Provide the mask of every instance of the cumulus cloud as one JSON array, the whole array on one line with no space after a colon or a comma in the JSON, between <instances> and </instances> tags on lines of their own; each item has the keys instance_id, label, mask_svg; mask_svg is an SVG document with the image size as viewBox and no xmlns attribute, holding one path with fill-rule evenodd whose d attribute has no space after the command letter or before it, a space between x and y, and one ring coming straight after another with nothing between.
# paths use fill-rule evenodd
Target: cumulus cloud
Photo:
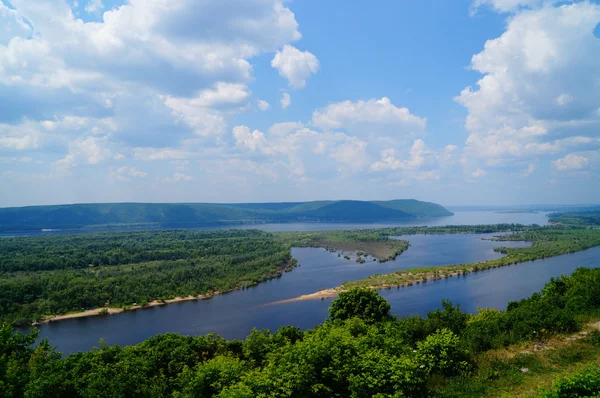
<instances>
[{"instance_id":1,"label":"cumulus cloud","mask_svg":"<svg viewBox=\"0 0 600 398\"><path fill-rule=\"evenodd\" d=\"M236 141L236 145L242 148L246 148L252 152L256 152L271 153L273 151L267 143L264 135L265 134L258 130L251 132L249 128L245 126L237 126L233 128L233 135Z\"/></svg>"},{"instance_id":2,"label":"cumulus cloud","mask_svg":"<svg viewBox=\"0 0 600 398\"><path fill-rule=\"evenodd\" d=\"M280 100L281 108L284 109L288 108L291 104L291 97L289 93L285 92L282 95Z\"/></svg>"},{"instance_id":3,"label":"cumulus cloud","mask_svg":"<svg viewBox=\"0 0 600 398\"><path fill-rule=\"evenodd\" d=\"M29 36L31 32L31 28L17 12L7 7L4 3L0 2L0 45L5 45L8 41L14 37L25 37Z\"/></svg>"},{"instance_id":4,"label":"cumulus cloud","mask_svg":"<svg viewBox=\"0 0 600 398\"><path fill-rule=\"evenodd\" d=\"M258 100L257 103L258 108L262 111L265 111L269 109L270 108L270 104L266 101L262 100Z\"/></svg>"},{"instance_id":5,"label":"cumulus cloud","mask_svg":"<svg viewBox=\"0 0 600 398\"><path fill-rule=\"evenodd\" d=\"M426 119L412 115L407 108L398 107L391 103L390 98L384 97L378 100L374 99L363 101L345 101L331 104L314 112L312 118L312 124L324 129L343 129L352 134L365 135L372 133L379 135L386 135L394 137L403 136L421 135L426 127Z\"/></svg>"},{"instance_id":6,"label":"cumulus cloud","mask_svg":"<svg viewBox=\"0 0 600 398\"><path fill-rule=\"evenodd\" d=\"M225 145L220 137L228 128L228 120L236 114L250 110L253 103L261 110L268 110L269 104L262 100L253 101L248 85L253 80L251 60L262 53L274 53L289 43L301 38L297 21L284 0L257 0L209 1L179 0L167 8L161 1L130 1L103 12L102 0L87 0L80 5L88 13L96 13L100 19L90 23L64 0L13 0L10 8L0 1L0 150L45 150L58 142L67 150L55 160L54 166L68 168L80 164L99 164L107 159L120 160L118 155L107 156L110 147L122 146L119 153L134 152L134 157L152 160L185 156L176 147L191 139L203 138L206 147ZM63 124L47 129L42 123L52 126L55 121L69 118L85 120L87 125L76 130ZM112 122L111 131L95 126L108 119ZM92 143L101 141L103 147L94 156Z\"/></svg>"},{"instance_id":7,"label":"cumulus cloud","mask_svg":"<svg viewBox=\"0 0 600 398\"><path fill-rule=\"evenodd\" d=\"M583 2L557 7L550 6L521 11L509 20L506 30L499 38L487 41L483 51L473 56L471 68L484 75L477 83L477 88L466 87L455 100L468 109L466 127L469 132L466 149L469 156L497 163L506 162L515 157L529 157L542 153L559 152L578 145L588 145L595 142L600 126L600 116L597 111L600 106L600 97L592 87L597 87L600 80L600 41L592 33L600 20L600 5L587 2ZM493 1L499 7L507 7L511 4L521 6L528 2Z\"/></svg>"},{"instance_id":8,"label":"cumulus cloud","mask_svg":"<svg viewBox=\"0 0 600 398\"><path fill-rule=\"evenodd\" d=\"M107 137L101 138L90 136L90 137L78 139L69 143L69 152L65 157L53 163L54 166L58 168L68 168L75 167L82 162L90 165L95 165L104 161L112 156L112 152L107 146Z\"/></svg>"},{"instance_id":9,"label":"cumulus cloud","mask_svg":"<svg viewBox=\"0 0 600 398\"><path fill-rule=\"evenodd\" d=\"M279 74L287 79L291 88L304 88L306 85L306 79L312 74L316 73L319 68L319 62L316 56L307 51L303 52L290 45L285 45L281 51L277 51L271 63L272 67L278 70Z\"/></svg>"},{"instance_id":10,"label":"cumulus cloud","mask_svg":"<svg viewBox=\"0 0 600 398\"><path fill-rule=\"evenodd\" d=\"M408 156L404 159L399 158L397 151L393 148L385 149L381 151L381 159L371 165L371 171L402 170L428 170L437 167L438 160L438 156L443 156L448 155L455 150L453 147L447 148L442 154L438 154L428 148L422 139L416 139L410 149Z\"/></svg>"},{"instance_id":11,"label":"cumulus cloud","mask_svg":"<svg viewBox=\"0 0 600 398\"><path fill-rule=\"evenodd\" d=\"M585 168L589 164L589 160L587 157L574 154L570 153L564 157L556 160L552 162L553 166L560 171L579 170Z\"/></svg>"}]
</instances>

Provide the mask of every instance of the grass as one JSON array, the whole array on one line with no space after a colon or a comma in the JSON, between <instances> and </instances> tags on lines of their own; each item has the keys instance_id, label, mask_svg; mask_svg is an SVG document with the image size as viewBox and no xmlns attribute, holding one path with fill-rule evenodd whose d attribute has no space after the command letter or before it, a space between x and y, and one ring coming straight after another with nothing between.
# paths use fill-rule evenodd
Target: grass
<instances>
[{"instance_id":1,"label":"grass","mask_svg":"<svg viewBox=\"0 0 600 398\"><path fill-rule=\"evenodd\" d=\"M471 374L452 379L448 382L432 379L432 388L436 397L453 398L486 397L537 397L541 389L546 389L551 387L554 380L562 377L571 375L590 365L600 365L600 338L594 338L597 334L598 323L588 325L583 332L568 336L556 336L543 342L529 342L483 353L476 358L476 370Z\"/></svg>"}]
</instances>

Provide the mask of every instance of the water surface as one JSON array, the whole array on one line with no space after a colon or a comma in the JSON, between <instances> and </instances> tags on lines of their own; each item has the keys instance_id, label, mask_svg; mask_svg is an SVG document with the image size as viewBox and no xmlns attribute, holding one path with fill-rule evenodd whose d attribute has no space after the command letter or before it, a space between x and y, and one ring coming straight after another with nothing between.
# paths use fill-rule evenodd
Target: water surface
<instances>
[{"instance_id":1,"label":"water surface","mask_svg":"<svg viewBox=\"0 0 600 398\"><path fill-rule=\"evenodd\" d=\"M354 229L400 227L423 226L468 225L511 223L548 225L547 212L519 213L503 213L496 211L489 211L475 210L473 211L456 211L454 216L412 219L403 222L383 223L280 223L251 224L218 226L188 229L207 230L223 230L235 228L244 229L260 229L268 232L299 231L342 230ZM30 236L76 234L99 232L134 231L160 229L145 227L143 228L128 228L124 229L108 228L101 228L82 230L25 231L21 232L0 233L0 237Z\"/></svg>"},{"instance_id":2,"label":"water surface","mask_svg":"<svg viewBox=\"0 0 600 398\"><path fill-rule=\"evenodd\" d=\"M492 249L499 246L523 246L525 242L497 242L480 239L492 234L480 235L420 235L404 237L411 242L411 247L393 262L380 263L369 261L363 264L347 260L323 249L307 248L293 249L293 255L301 263L300 267L278 279L269 281L252 288L219 296L209 300L184 302L101 318L97 317L66 320L40 326L41 336L46 337L63 352L68 353L89 349L97 344L102 337L108 344L130 345L138 343L159 333L173 332L189 335L198 335L214 332L228 339L245 337L253 327L275 329L285 325L294 325L303 328L313 327L326 319L330 300L298 302L289 304L264 306L266 304L336 286L345 281L363 278L374 273L388 272L398 269L432 265L440 265L487 260L501 256ZM469 275L400 289L385 290L381 293L392 305L393 312L398 315L423 314L436 308L444 297L460 303L466 310L474 311L479 305L503 309L509 301L529 296L543 286L551 276L570 273L579 266L595 266L600 257L600 247L588 251Z\"/></svg>"}]
</instances>

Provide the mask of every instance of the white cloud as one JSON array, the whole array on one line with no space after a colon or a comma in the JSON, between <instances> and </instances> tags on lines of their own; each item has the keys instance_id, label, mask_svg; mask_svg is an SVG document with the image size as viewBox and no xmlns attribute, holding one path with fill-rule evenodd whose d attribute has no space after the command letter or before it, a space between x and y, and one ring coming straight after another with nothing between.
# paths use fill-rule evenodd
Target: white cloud
<instances>
[{"instance_id":1,"label":"white cloud","mask_svg":"<svg viewBox=\"0 0 600 398\"><path fill-rule=\"evenodd\" d=\"M29 26L17 12L7 7L4 3L0 2L0 45L5 45L12 37L26 37L31 33L31 29Z\"/></svg>"},{"instance_id":2,"label":"white cloud","mask_svg":"<svg viewBox=\"0 0 600 398\"><path fill-rule=\"evenodd\" d=\"M117 169L109 174L109 179L112 181L128 182L133 178L144 178L148 176L146 172L139 170L135 167L123 166Z\"/></svg>"},{"instance_id":3,"label":"white cloud","mask_svg":"<svg viewBox=\"0 0 600 398\"><path fill-rule=\"evenodd\" d=\"M233 135L236 141L236 145L241 148L245 148L253 152L262 152L268 154L273 152L272 148L268 145L264 135L261 131L257 130L250 132L250 129L246 126L237 126L233 128Z\"/></svg>"},{"instance_id":4,"label":"white cloud","mask_svg":"<svg viewBox=\"0 0 600 398\"><path fill-rule=\"evenodd\" d=\"M112 152L107 146L107 142L106 138L100 138L91 136L86 138L82 138L69 142L69 152L65 157L57 161L53 162L53 167L65 169L75 167L82 162L91 165L96 165L107 159L112 157Z\"/></svg>"},{"instance_id":5,"label":"white cloud","mask_svg":"<svg viewBox=\"0 0 600 398\"><path fill-rule=\"evenodd\" d=\"M476 169L471 175L476 178L482 177L487 175L487 172L484 170L480 168Z\"/></svg>"},{"instance_id":6,"label":"white cloud","mask_svg":"<svg viewBox=\"0 0 600 398\"><path fill-rule=\"evenodd\" d=\"M348 172L357 172L364 168L367 162L367 155L365 150L367 146L367 143L355 137L350 137L341 144L334 147L330 150L330 156L340 164L338 170L341 174Z\"/></svg>"},{"instance_id":7,"label":"white cloud","mask_svg":"<svg viewBox=\"0 0 600 398\"><path fill-rule=\"evenodd\" d=\"M280 123L276 123L271 126L268 130L269 134L281 135L285 135L295 130L300 129L304 127L303 123L299 122L284 122Z\"/></svg>"},{"instance_id":8,"label":"white cloud","mask_svg":"<svg viewBox=\"0 0 600 398\"><path fill-rule=\"evenodd\" d=\"M16 16L30 21L36 32L35 40L10 42L8 47L0 51L0 60L5 60L3 55L17 52L30 60L23 69L7 69L12 78L22 78L22 82L37 85L36 79L42 82L52 75L57 84L69 85L75 83L79 86L92 80L106 84L111 80L140 83L157 88L168 93L191 93L219 80L243 83L250 81L251 65L247 60L263 52L272 52L284 45L301 37L294 15L280 0L262 0L258 1L234 0L225 3L219 0L196 1L192 0L179 0L176 6L165 7L162 1L133 1L104 13L102 23L85 23L75 18L67 3L50 0L38 0L34 2L15 0ZM95 10L96 1L89 5Z\"/></svg>"},{"instance_id":9,"label":"white cloud","mask_svg":"<svg viewBox=\"0 0 600 398\"><path fill-rule=\"evenodd\" d=\"M563 93L556 97L556 102L559 106L563 106L567 105L573 101L573 97L571 95L564 93Z\"/></svg>"},{"instance_id":10,"label":"white cloud","mask_svg":"<svg viewBox=\"0 0 600 398\"><path fill-rule=\"evenodd\" d=\"M29 135L19 137L0 137L0 148L12 149L17 150L24 150L33 149L38 147L38 142L36 138Z\"/></svg>"},{"instance_id":11,"label":"white cloud","mask_svg":"<svg viewBox=\"0 0 600 398\"><path fill-rule=\"evenodd\" d=\"M258 108L262 111L265 111L269 109L270 108L270 104L267 101L263 100L257 100L257 104Z\"/></svg>"},{"instance_id":12,"label":"white cloud","mask_svg":"<svg viewBox=\"0 0 600 398\"><path fill-rule=\"evenodd\" d=\"M176 172L170 177L164 178L163 181L171 183L186 181L191 181L195 180L195 177L182 173Z\"/></svg>"},{"instance_id":13,"label":"white cloud","mask_svg":"<svg viewBox=\"0 0 600 398\"><path fill-rule=\"evenodd\" d=\"M372 133L381 136L386 135L396 137L420 135L424 132L426 125L426 119L412 115L408 109L395 106L386 96L379 100L373 99L366 101L345 101L337 103L332 103L325 107L314 112L311 120L314 125L324 129L344 129L352 134L365 135Z\"/></svg>"},{"instance_id":14,"label":"white cloud","mask_svg":"<svg viewBox=\"0 0 600 398\"><path fill-rule=\"evenodd\" d=\"M307 51L303 52L292 46L286 44L281 51L277 51L271 63L272 67L277 69L280 75L288 80L289 84L292 88L302 88L306 86L306 79L312 74L316 73L319 68L319 62L316 56Z\"/></svg>"},{"instance_id":15,"label":"white cloud","mask_svg":"<svg viewBox=\"0 0 600 398\"><path fill-rule=\"evenodd\" d=\"M102 0L89 0L87 4L84 8L86 12L91 14L100 12L104 7Z\"/></svg>"},{"instance_id":16,"label":"white cloud","mask_svg":"<svg viewBox=\"0 0 600 398\"><path fill-rule=\"evenodd\" d=\"M145 161L152 161L184 159L190 155L182 149L172 148L158 148L142 147L133 148L133 150L135 159Z\"/></svg>"},{"instance_id":17,"label":"white cloud","mask_svg":"<svg viewBox=\"0 0 600 398\"><path fill-rule=\"evenodd\" d=\"M291 97L289 93L285 92L282 95L280 102L282 110L288 108L291 104Z\"/></svg>"},{"instance_id":18,"label":"white cloud","mask_svg":"<svg viewBox=\"0 0 600 398\"><path fill-rule=\"evenodd\" d=\"M578 155L571 153L560 159L558 159L552 162L553 166L559 171L578 170L585 168L589 163L589 159L586 157Z\"/></svg>"},{"instance_id":19,"label":"white cloud","mask_svg":"<svg viewBox=\"0 0 600 398\"><path fill-rule=\"evenodd\" d=\"M560 2L560 0L474 0L472 7L475 11L478 7L485 6L490 6L495 10L501 12L513 12L523 8L536 8L540 7L544 5L549 5Z\"/></svg>"},{"instance_id":20,"label":"white cloud","mask_svg":"<svg viewBox=\"0 0 600 398\"><path fill-rule=\"evenodd\" d=\"M477 90L467 86L455 100L468 109L466 127L470 134L467 140L466 153L472 158L484 158L489 162L496 163L509 162L512 157L531 157L540 153L559 152L571 147L594 142L600 128L600 115L596 112L600 105L600 56L600 41L592 34L600 18L600 6L586 1L557 7L548 6L519 12L509 20L506 30L499 38L487 41L483 51L473 56L471 67L484 75L477 83ZM521 6L528 2L493 1L485 3L494 3L503 10L514 9L510 4Z\"/></svg>"},{"instance_id":21,"label":"white cloud","mask_svg":"<svg viewBox=\"0 0 600 398\"><path fill-rule=\"evenodd\" d=\"M396 150L392 148L386 149L381 152L381 160L376 162L371 165L371 171L400 170L417 170L435 167L437 162L436 157L437 155L427 147L422 139L418 139L413 142L408 158L404 160L398 159ZM446 149L445 153L451 153L455 149L451 146Z\"/></svg>"}]
</instances>

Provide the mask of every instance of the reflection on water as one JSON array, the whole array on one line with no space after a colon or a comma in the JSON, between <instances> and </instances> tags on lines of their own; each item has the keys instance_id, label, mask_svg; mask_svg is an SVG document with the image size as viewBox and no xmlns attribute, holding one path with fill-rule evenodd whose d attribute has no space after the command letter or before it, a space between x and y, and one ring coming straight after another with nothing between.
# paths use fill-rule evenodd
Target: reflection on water
<instances>
[{"instance_id":1,"label":"reflection on water","mask_svg":"<svg viewBox=\"0 0 600 398\"><path fill-rule=\"evenodd\" d=\"M330 300L300 302L282 305L263 306L263 304L294 297L337 285L344 281L362 278L374 273L389 272L396 269L430 265L473 262L499 257L493 248L502 245L523 245L523 242L497 242L480 240L483 235L421 235L404 237L411 242L411 247L393 262L380 263L368 262L361 264L347 260L323 249L293 249L293 254L302 266L278 279L269 281L252 288L216 297L210 300L185 302L102 318L73 319L40 326L41 336L46 337L63 352L69 353L92 348L102 338L109 344L135 344L159 333L174 332L189 335L196 335L214 332L228 338L244 338L253 327L274 329L286 325L294 325L304 328L310 328L326 319ZM579 266L594 266L599 261L600 247L587 251L468 275L406 288L381 291L383 295L390 302L396 315L422 314L437 307L444 297L462 304L463 308L473 312L478 306L504 308L508 301L525 297L538 290L553 276L571 272Z\"/></svg>"}]
</instances>

